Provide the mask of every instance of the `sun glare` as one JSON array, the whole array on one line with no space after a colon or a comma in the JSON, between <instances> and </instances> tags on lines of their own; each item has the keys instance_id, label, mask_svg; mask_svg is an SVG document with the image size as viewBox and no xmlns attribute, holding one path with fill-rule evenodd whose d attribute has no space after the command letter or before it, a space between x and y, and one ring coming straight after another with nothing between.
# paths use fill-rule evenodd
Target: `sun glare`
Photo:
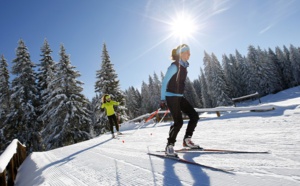
<instances>
[{"instance_id":1,"label":"sun glare","mask_svg":"<svg viewBox=\"0 0 300 186\"><path fill-rule=\"evenodd\" d=\"M193 36L193 35L196 31L196 25L192 18L193 17L191 17L187 15L182 13L183 14L180 14L173 20L172 21L170 25L171 25L171 31L173 36L181 39L185 39Z\"/></svg>"}]
</instances>

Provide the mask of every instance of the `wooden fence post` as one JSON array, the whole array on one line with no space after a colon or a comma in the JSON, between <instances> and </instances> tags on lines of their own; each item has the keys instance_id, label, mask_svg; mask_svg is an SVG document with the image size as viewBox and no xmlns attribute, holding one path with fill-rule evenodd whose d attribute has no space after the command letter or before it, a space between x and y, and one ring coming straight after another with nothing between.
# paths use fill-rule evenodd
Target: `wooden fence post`
<instances>
[{"instance_id":1,"label":"wooden fence post","mask_svg":"<svg viewBox=\"0 0 300 186\"><path fill-rule=\"evenodd\" d=\"M6 181L6 170L5 170L1 173L0 174L0 185L3 186L7 186Z\"/></svg>"}]
</instances>

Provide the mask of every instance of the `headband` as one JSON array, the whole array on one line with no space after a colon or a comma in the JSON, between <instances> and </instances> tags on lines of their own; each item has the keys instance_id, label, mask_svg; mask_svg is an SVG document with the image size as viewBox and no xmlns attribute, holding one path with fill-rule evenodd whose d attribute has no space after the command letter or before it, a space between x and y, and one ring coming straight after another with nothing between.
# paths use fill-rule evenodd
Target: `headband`
<instances>
[{"instance_id":1,"label":"headband","mask_svg":"<svg viewBox=\"0 0 300 186\"><path fill-rule=\"evenodd\" d=\"M177 56L178 55L183 52L190 50L189 46L185 44L181 45L176 51Z\"/></svg>"}]
</instances>

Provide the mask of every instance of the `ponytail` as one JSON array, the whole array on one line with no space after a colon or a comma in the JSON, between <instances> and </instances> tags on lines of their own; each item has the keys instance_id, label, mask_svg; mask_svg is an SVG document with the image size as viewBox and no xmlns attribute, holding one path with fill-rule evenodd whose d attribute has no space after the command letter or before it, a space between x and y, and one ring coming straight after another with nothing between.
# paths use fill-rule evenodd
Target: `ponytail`
<instances>
[{"instance_id":1,"label":"ponytail","mask_svg":"<svg viewBox=\"0 0 300 186\"><path fill-rule=\"evenodd\" d=\"M176 61L180 60L179 59L179 55L177 53L177 49L173 49L172 52L171 56L171 60Z\"/></svg>"}]
</instances>

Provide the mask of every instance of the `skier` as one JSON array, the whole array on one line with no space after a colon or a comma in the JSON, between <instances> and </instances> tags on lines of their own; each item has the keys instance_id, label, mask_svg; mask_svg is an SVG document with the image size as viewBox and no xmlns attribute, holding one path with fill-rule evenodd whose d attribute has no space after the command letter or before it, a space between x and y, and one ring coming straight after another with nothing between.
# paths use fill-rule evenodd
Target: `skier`
<instances>
[{"instance_id":1,"label":"skier","mask_svg":"<svg viewBox=\"0 0 300 186\"><path fill-rule=\"evenodd\" d=\"M118 135L123 134L119 132L119 127L115 113L114 109L114 105L119 105L119 102L118 102L111 100L111 99L110 95L106 94L102 97L102 103L101 107L102 109L105 108L107 116L109 120L111 133L113 138L115 137L114 132L113 126L115 125L117 132Z\"/></svg>"},{"instance_id":2,"label":"skier","mask_svg":"<svg viewBox=\"0 0 300 186\"><path fill-rule=\"evenodd\" d=\"M183 124L182 112L188 115L190 120L189 120L188 124L183 141L183 146L191 148L201 148L200 146L193 143L191 139L195 128L199 119L199 115L187 100L183 97L185 82L187 75L187 68L189 65L188 60L190 56L190 49L188 45L183 44L172 50L172 54L171 58L173 62L169 67L165 76L162 82L161 93L161 101L160 105L162 109L168 107L175 123L170 127L169 135L167 143L165 150L165 154L169 156L177 156L177 153L174 152L174 147L176 140L176 138Z\"/></svg>"}]
</instances>

